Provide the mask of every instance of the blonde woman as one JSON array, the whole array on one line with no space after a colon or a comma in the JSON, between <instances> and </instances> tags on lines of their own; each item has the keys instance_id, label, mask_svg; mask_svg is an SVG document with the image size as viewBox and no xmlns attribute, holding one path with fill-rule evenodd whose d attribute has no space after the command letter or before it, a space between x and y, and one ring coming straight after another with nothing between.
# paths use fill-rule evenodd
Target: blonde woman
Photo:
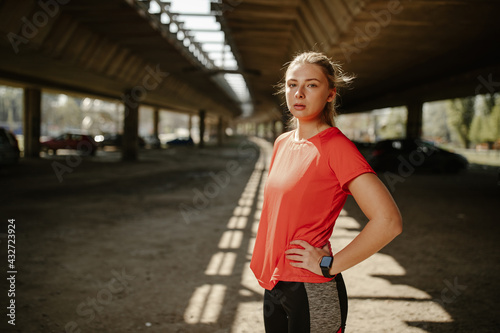
<instances>
[{"instance_id":1,"label":"blonde woman","mask_svg":"<svg viewBox=\"0 0 500 333\"><path fill-rule=\"evenodd\" d=\"M338 88L348 83L352 79L343 74L339 66L322 53L306 52L295 57L288 65L281 91L285 94L287 106L294 118L295 129L283 134L276 140L264 193L264 202L252 260L251 268L262 287L266 289L264 299L264 318L266 333L344 332L347 314L347 296L341 272L359 263L374 254L396 237L402 230L402 220L398 209L390 194L351 141L346 138L335 125L335 100ZM333 254L329 242L335 222L348 196L352 195L369 221L357 237L341 251Z\"/></svg>"}]
</instances>

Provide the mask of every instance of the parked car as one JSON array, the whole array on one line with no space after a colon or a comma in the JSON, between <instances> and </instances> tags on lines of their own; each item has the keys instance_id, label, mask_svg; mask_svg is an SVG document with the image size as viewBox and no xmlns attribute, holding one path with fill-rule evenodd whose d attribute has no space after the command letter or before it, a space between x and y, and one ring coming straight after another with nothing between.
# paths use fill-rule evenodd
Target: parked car
<instances>
[{"instance_id":1,"label":"parked car","mask_svg":"<svg viewBox=\"0 0 500 333\"><path fill-rule=\"evenodd\" d=\"M161 142L158 136L153 135L149 135L144 137L145 146L149 148L156 149L160 149L161 147Z\"/></svg>"},{"instance_id":2,"label":"parked car","mask_svg":"<svg viewBox=\"0 0 500 333\"><path fill-rule=\"evenodd\" d=\"M102 135L96 136L96 140L99 147L104 147L108 146L117 147L121 147L122 143L122 139L123 135L121 134L105 134L107 135ZM142 148L145 147L146 144L143 138L139 136L138 139L138 146Z\"/></svg>"},{"instance_id":3,"label":"parked car","mask_svg":"<svg viewBox=\"0 0 500 333\"><path fill-rule=\"evenodd\" d=\"M0 128L0 165L14 164L18 162L20 156L20 152L17 140L13 133L3 128Z\"/></svg>"},{"instance_id":4,"label":"parked car","mask_svg":"<svg viewBox=\"0 0 500 333\"><path fill-rule=\"evenodd\" d=\"M180 137L166 142L168 146L193 146L194 144L194 143L191 137Z\"/></svg>"},{"instance_id":5,"label":"parked car","mask_svg":"<svg viewBox=\"0 0 500 333\"><path fill-rule=\"evenodd\" d=\"M375 144L376 143L368 142L355 141L354 140L352 141L363 156L368 159L371 155Z\"/></svg>"},{"instance_id":6,"label":"parked car","mask_svg":"<svg viewBox=\"0 0 500 333\"><path fill-rule=\"evenodd\" d=\"M57 154L57 150L62 149L69 149L76 150L89 155L94 156L98 147L94 140L91 136L82 134L72 133L65 133L53 139L42 142L41 145L42 151L52 151L55 156Z\"/></svg>"},{"instance_id":7,"label":"parked car","mask_svg":"<svg viewBox=\"0 0 500 333\"><path fill-rule=\"evenodd\" d=\"M403 170L404 172L415 171L424 171L452 173L467 169L468 165L467 159L463 156L443 149L420 139L394 139L392 140L384 140L377 143L374 148L371 157L368 161L374 170L379 171L388 171L397 172Z\"/></svg>"}]
</instances>

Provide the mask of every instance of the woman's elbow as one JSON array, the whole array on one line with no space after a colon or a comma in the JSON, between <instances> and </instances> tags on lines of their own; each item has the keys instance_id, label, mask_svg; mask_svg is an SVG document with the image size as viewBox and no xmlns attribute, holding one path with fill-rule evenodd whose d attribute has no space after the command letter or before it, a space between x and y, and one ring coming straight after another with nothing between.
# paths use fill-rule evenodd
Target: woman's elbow
<instances>
[{"instance_id":1,"label":"woman's elbow","mask_svg":"<svg viewBox=\"0 0 500 333\"><path fill-rule=\"evenodd\" d=\"M401 217L400 213L396 213L391 219L390 230L393 237L394 238L401 234L403 230L402 215Z\"/></svg>"}]
</instances>

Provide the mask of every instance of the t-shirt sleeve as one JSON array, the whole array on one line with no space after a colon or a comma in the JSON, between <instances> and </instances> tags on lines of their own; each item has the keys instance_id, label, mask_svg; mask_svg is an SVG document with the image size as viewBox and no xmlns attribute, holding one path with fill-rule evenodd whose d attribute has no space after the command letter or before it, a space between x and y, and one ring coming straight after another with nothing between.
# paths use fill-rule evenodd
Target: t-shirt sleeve
<instances>
[{"instance_id":1,"label":"t-shirt sleeve","mask_svg":"<svg viewBox=\"0 0 500 333\"><path fill-rule=\"evenodd\" d=\"M366 160L362 155L354 144L346 137L342 133L338 132L328 142L329 150L329 164L331 169L335 174L343 191L349 194L351 194L348 188L348 183L360 175L366 173L375 173Z\"/></svg>"},{"instance_id":2,"label":"t-shirt sleeve","mask_svg":"<svg viewBox=\"0 0 500 333\"><path fill-rule=\"evenodd\" d=\"M274 142L272 154L269 167L269 173L272 168L276 155L276 153L281 143L288 134L289 136L289 132L286 132L282 134L277 138L276 138L275 142Z\"/></svg>"}]
</instances>

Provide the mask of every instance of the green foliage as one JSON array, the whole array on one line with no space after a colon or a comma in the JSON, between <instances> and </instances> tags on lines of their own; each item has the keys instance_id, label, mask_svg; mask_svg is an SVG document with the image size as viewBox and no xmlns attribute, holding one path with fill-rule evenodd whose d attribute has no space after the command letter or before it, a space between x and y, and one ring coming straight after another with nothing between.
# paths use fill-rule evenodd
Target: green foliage
<instances>
[{"instance_id":1,"label":"green foliage","mask_svg":"<svg viewBox=\"0 0 500 333\"><path fill-rule=\"evenodd\" d=\"M406 129L405 127L407 119L407 112L405 107L394 107L384 111L377 115L379 128L378 129L378 136L385 139L396 138L400 138L406 136Z\"/></svg>"},{"instance_id":2,"label":"green foliage","mask_svg":"<svg viewBox=\"0 0 500 333\"><path fill-rule=\"evenodd\" d=\"M464 98L460 98L454 99L448 101L448 106L446 110L448 122L448 125L451 135L453 141L454 137L462 147L468 147L470 142L469 137L469 132L473 117L474 117L474 111L475 97L468 97Z\"/></svg>"},{"instance_id":3,"label":"green foliage","mask_svg":"<svg viewBox=\"0 0 500 333\"><path fill-rule=\"evenodd\" d=\"M0 124L7 127L11 130L16 130L22 128L23 112L23 93L22 89L18 88L8 87L4 87L0 86Z\"/></svg>"},{"instance_id":4,"label":"green foliage","mask_svg":"<svg viewBox=\"0 0 500 333\"><path fill-rule=\"evenodd\" d=\"M480 143L492 143L499 139L500 139L500 105L498 96L492 95L476 95L475 112L471 126L469 136L470 141L477 144Z\"/></svg>"}]
</instances>

